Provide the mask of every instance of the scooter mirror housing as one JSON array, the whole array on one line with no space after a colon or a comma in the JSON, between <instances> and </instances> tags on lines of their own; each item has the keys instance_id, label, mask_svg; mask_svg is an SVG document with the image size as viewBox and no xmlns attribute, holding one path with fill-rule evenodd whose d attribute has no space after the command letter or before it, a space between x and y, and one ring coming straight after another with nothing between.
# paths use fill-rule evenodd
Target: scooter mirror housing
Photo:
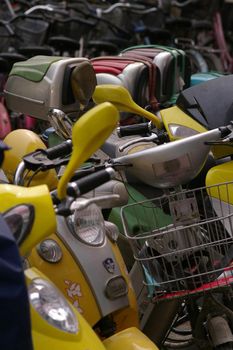
<instances>
[{"instance_id":1,"label":"scooter mirror housing","mask_svg":"<svg viewBox=\"0 0 233 350\"><path fill-rule=\"evenodd\" d=\"M107 101L111 103L121 112L131 112L148 119L159 129L162 127L162 122L157 116L152 113L141 107L133 101L132 97L129 92L125 87L119 85L107 84L102 84L96 86L93 96L93 101L97 104L102 103Z\"/></svg>"},{"instance_id":2,"label":"scooter mirror housing","mask_svg":"<svg viewBox=\"0 0 233 350\"><path fill-rule=\"evenodd\" d=\"M77 112L85 106L89 101L94 91L96 84L96 77L93 69L88 59L84 58L72 58L52 56L36 56L24 61L15 63L9 75L4 91L7 107L13 111L33 116L39 119L47 120L48 111L53 108L60 109L70 117L77 117Z\"/></svg>"},{"instance_id":3,"label":"scooter mirror housing","mask_svg":"<svg viewBox=\"0 0 233 350\"><path fill-rule=\"evenodd\" d=\"M57 190L59 200L65 198L67 185L74 173L93 153L101 147L104 142L110 135L116 127L119 121L119 114L115 106L108 102L105 102L87 111L74 125L72 131L72 143L73 147L72 154L66 167L64 173L59 181Z\"/></svg>"}]
</instances>

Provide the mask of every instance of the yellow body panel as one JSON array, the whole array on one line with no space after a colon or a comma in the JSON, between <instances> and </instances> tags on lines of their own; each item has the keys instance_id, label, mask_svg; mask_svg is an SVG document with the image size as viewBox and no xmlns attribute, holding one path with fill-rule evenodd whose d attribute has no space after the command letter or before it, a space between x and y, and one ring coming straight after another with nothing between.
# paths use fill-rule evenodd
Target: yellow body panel
<instances>
[{"instance_id":1,"label":"yellow body panel","mask_svg":"<svg viewBox=\"0 0 233 350\"><path fill-rule=\"evenodd\" d=\"M32 131L24 129L18 129L14 130L5 137L4 141L11 149L6 152L5 157L2 168L6 176L10 182L13 182L13 178L17 167L22 160L23 156L32 152L38 149L46 149L46 147L37 134ZM52 169L44 172L40 172L34 176L31 182L30 181L30 186L34 186L42 184L46 184L51 190L56 188L58 181L55 169ZM31 172L26 176L25 183L26 185L33 173Z\"/></svg>"},{"instance_id":2,"label":"yellow body panel","mask_svg":"<svg viewBox=\"0 0 233 350\"><path fill-rule=\"evenodd\" d=\"M125 330L105 340L104 340L103 344L105 345L106 350L158 350L158 347L138 329L134 327Z\"/></svg>"},{"instance_id":3,"label":"yellow body panel","mask_svg":"<svg viewBox=\"0 0 233 350\"><path fill-rule=\"evenodd\" d=\"M205 128L193 119L190 117L179 108L176 106L174 106L169 108L161 110L160 114L162 118L164 126L167 131L170 141L174 141L180 138L174 137L171 133L169 128L169 124L175 124L187 127L192 129L198 132L199 133L207 131L207 129Z\"/></svg>"},{"instance_id":4,"label":"yellow body panel","mask_svg":"<svg viewBox=\"0 0 233 350\"><path fill-rule=\"evenodd\" d=\"M130 280L126 266L118 247L117 244L112 243L112 249L114 253L117 262L118 262L121 273L127 282L128 287L128 291L129 307L119 310L118 311L114 313L114 321L116 322L117 332L118 332L129 327L138 327L139 329L139 319L137 302L135 293Z\"/></svg>"},{"instance_id":5,"label":"yellow body panel","mask_svg":"<svg viewBox=\"0 0 233 350\"><path fill-rule=\"evenodd\" d=\"M72 257L70 253L60 239L55 234L47 237L56 241L62 250L63 255L62 260L55 264L46 262L42 259L34 248L28 258L30 265L34 266L44 273L53 282L69 301L72 304L79 310L91 326L94 326L101 318L101 316L92 291L76 261ZM139 327L138 311L136 297L132 286L122 257L116 244L112 244L112 248L122 274L127 281L128 289L129 307L116 311L113 316L118 331L134 326ZM79 289L79 295L73 292L75 288Z\"/></svg>"},{"instance_id":6,"label":"yellow body panel","mask_svg":"<svg viewBox=\"0 0 233 350\"><path fill-rule=\"evenodd\" d=\"M215 158L216 159L220 159L233 154L233 148L229 146L225 146L219 145L221 146L213 146L211 149L212 152Z\"/></svg>"},{"instance_id":7,"label":"yellow body panel","mask_svg":"<svg viewBox=\"0 0 233 350\"><path fill-rule=\"evenodd\" d=\"M160 114L163 121L164 126L168 134L170 140L173 141L182 138L176 137L170 133L169 124L174 124L183 126L194 130L198 133L200 133L208 131L208 130L199 123L197 122L187 114L182 111L181 109L176 106L174 106L160 111ZM228 146L224 146L220 145L222 146L213 146L212 145L211 150L215 159L219 159L227 156L232 154L233 152L233 148Z\"/></svg>"},{"instance_id":8,"label":"yellow body panel","mask_svg":"<svg viewBox=\"0 0 233 350\"><path fill-rule=\"evenodd\" d=\"M213 197L230 204L233 204L233 161L229 161L231 162L224 163L214 167L209 170L206 177L206 186L213 186L208 189L208 194L212 197ZM219 186L214 186L219 184L223 184ZM224 183L229 183L225 186Z\"/></svg>"},{"instance_id":9,"label":"yellow body panel","mask_svg":"<svg viewBox=\"0 0 233 350\"><path fill-rule=\"evenodd\" d=\"M35 216L33 224L29 235L25 241L21 244L20 248L20 252L23 256L27 254L37 243L50 234L55 231L56 227L56 219L52 201L47 185L42 185L29 188L18 186L6 184L0 184L0 194L2 198L0 202L0 212L7 210L13 206L20 204L30 204L34 206L35 212Z\"/></svg>"},{"instance_id":10,"label":"yellow body panel","mask_svg":"<svg viewBox=\"0 0 233 350\"><path fill-rule=\"evenodd\" d=\"M93 326L100 320L101 316L93 294L83 274L76 261L72 257L70 253L64 245L62 241L54 234L48 237L48 238L56 241L62 250L63 255L61 260L57 263L51 263L47 262L41 258L38 254L36 249L34 248L28 258L30 265L34 266L44 273L57 287L64 295L68 299L71 304L79 310L91 326ZM76 293L75 291L78 287L78 292Z\"/></svg>"},{"instance_id":11,"label":"yellow body panel","mask_svg":"<svg viewBox=\"0 0 233 350\"><path fill-rule=\"evenodd\" d=\"M137 104L134 101L128 90L125 87L111 84L102 84L96 86L93 96L93 101L97 104L99 104L107 101L112 103L120 112L128 112L136 114L151 121L159 130L162 126L161 120L157 116L141 107Z\"/></svg>"},{"instance_id":12,"label":"yellow body panel","mask_svg":"<svg viewBox=\"0 0 233 350\"><path fill-rule=\"evenodd\" d=\"M51 325L40 316L32 306L30 308L31 313L32 331L33 342L35 350L49 350L53 349L60 350L104 350L105 348L100 340L90 326L85 320L77 311L78 310L73 309L76 316L78 320L79 326L78 325L79 330L77 334L71 334L60 330L56 328ZM37 270L38 269L33 268L25 271L26 280L28 285L34 279L39 277L44 278L46 277Z\"/></svg>"}]
</instances>

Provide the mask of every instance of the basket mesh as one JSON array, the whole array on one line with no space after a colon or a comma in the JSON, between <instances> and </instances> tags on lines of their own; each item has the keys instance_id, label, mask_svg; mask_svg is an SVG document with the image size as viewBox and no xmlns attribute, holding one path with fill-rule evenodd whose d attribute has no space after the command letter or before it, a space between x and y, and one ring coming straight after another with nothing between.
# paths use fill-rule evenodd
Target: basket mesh
<instances>
[{"instance_id":1,"label":"basket mesh","mask_svg":"<svg viewBox=\"0 0 233 350\"><path fill-rule=\"evenodd\" d=\"M25 19L20 19L15 22L15 30L17 34L18 38L18 44L21 45L25 46L30 45L42 45L44 42L47 30L49 25L48 22L41 20L37 19L23 18Z\"/></svg>"},{"instance_id":2,"label":"basket mesh","mask_svg":"<svg viewBox=\"0 0 233 350\"><path fill-rule=\"evenodd\" d=\"M135 260L141 264L144 272L144 281L152 295L156 298L162 296L168 298L183 296L192 293L204 292L207 290L230 285L233 281L233 183L227 183L211 187L173 193L149 200L128 205L122 208L121 214L125 233L133 248Z\"/></svg>"}]
</instances>

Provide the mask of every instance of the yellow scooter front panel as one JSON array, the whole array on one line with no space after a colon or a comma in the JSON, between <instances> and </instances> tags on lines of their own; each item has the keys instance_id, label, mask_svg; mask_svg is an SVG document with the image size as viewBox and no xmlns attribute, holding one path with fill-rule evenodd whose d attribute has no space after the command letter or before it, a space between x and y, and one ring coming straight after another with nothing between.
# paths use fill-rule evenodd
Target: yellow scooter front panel
<instances>
[{"instance_id":1,"label":"yellow scooter front panel","mask_svg":"<svg viewBox=\"0 0 233 350\"><path fill-rule=\"evenodd\" d=\"M114 312L114 320L116 324L117 329L117 333L118 332L130 327L135 327L139 328L139 319L137 302L135 293L129 277L127 269L124 261L117 245L118 244L112 243L111 245L117 262L118 262L121 272L122 275L125 279L127 283L128 287L128 292L129 306L118 311Z\"/></svg>"},{"instance_id":2,"label":"yellow scooter front panel","mask_svg":"<svg viewBox=\"0 0 233 350\"><path fill-rule=\"evenodd\" d=\"M92 327L100 320L101 316L92 291L89 286L85 277L85 276L72 256L58 236L54 234L47 238L57 242L62 251L62 259L57 263L50 263L41 258L36 248L33 249L28 259L31 266L34 266L44 273L51 280L70 302L85 318Z\"/></svg>"},{"instance_id":3,"label":"yellow scooter front panel","mask_svg":"<svg viewBox=\"0 0 233 350\"><path fill-rule=\"evenodd\" d=\"M207 174L206 179L206 186L214 186L209 188L208 189L208 194L212 197L220 200L228 204L229 204L233 205L233 161L223 163L210 169ZM227 183L227 185L223 184Z\"/></svg>"},{"instance_id":4,"label":"yellow scooter front panel","mask_svg":"<svg viewBox=\"0 0 233 350\"><path fill-rule=\"evenodd\" d=\"M90 326L78 311L73 308L73 310L78 321L78 331L75 335L58 329L54 327L41 317L35 309L30 305L32 328L32 333L34 348L36 350L49 350L53 349L60 350L104 350L105 348L100 340ZM28 286L32 280L36 278L45 278L45 276L39 272L36 268L30 268L25 271L26 279Z\"/></svg>"},{"instance_id":5,"label":"yellow scooter front panel","mask_svg":"<svg viewBox=\"0 0 233 350\"><path fill-rule=\"evenodd\" d=\"M207 131L206 128L205 128L190 117L179 108L176 106L174 106L169 108L161 110L160 113L165 128L171 141L174 141L178 139L182 138L182 136L179 137L174 135L171 131L171 126L174 125L181 126L192 130L197 133L199 133Z\"/></svg>"},{"instance_id":6,"label":"yellow scooter front panel","mask_svg":"<svg viewBox=\"0 0 233 350\"><path fill-rule=\"evenodd\" d=\"M21 204L31 204L34 208L36 215L35 215L30 234L25 241L21 244L20 248L20 252L23 256L27 254L37 243L56 229L56 219L53 206L52 200L47 186L45 185L36 186L31 188L26 188L19 186L4 184L0 185L0 196L5 199L0 201L0 211L4 211L14 206Z\"/></svg>"},{"instance_id":7,"label":"yellow scooter front panel","mask_svg":"<svg viewBox=\"0 0 233 350\"><path fill-rule=\"evenodd\" d=\"M188 136L181 136L183 135L178 136L173 134L171 130L172 125L174 127L178 126L182 128L186 128L187 132L189 130L193 133L200 133L208 131L207 129L193 119L187 114L182 111L181 109L175 106L159 111L165 128L168 134L170 141L174 141ZM211 146L211 150L215 159L220 159L229 155L233 154L232 147L226 146Z\"/></svg>"}]
</instances>

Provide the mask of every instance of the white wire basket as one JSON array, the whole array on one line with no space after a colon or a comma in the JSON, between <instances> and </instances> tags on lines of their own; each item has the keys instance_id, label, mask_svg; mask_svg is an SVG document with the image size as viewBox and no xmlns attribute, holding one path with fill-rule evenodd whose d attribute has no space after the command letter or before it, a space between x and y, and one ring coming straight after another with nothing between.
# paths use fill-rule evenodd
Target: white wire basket
<instances>
[{"instance_id":1,"label":"white wire basket","mask_svg":"<svg viewBox=\"0 0 233 350\"><path fill-rule=\"evenodd\" d=\"M140 264L143 270L144 282L148 287L150 294L155 300L175 298L230 286L233 282L233 182L209 187L198 188L194 190L175 192L152 199L124 206L121 211L121 215L125 234L132 246L135 260ZM134 221L133 226L131 222L132 217Z\"/></svg>"}]
</instances>

